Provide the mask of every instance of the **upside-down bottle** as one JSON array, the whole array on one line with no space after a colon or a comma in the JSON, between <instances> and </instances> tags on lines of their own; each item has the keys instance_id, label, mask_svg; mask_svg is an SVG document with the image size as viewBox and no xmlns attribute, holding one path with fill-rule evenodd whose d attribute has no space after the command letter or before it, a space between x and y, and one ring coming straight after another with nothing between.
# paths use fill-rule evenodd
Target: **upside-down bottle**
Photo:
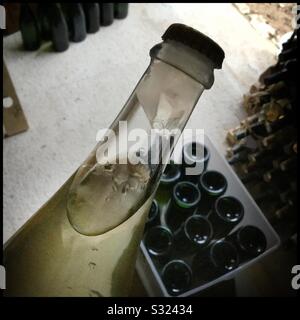
<instances>
[{"instance_id":1,"label":"upside-down bottle","mask_svg":"<svg viewBox=\"0 0 300 320\"><path fill-rule=\"evenodd\" d=\"M151 61L149 66L121 111L105 134L105 139L101 140L86 160L66 183L8 242L5 247L4 258L7 278L5 295L15 296L127 296L130 291L137 253L150 207L162 173L167 163L179 136L177 133L172 140L166 130L183 130L202 92L211 87L214 81L213 68L221 68L225 53L216 43L198 31L181 24L172 24L162 36L163 42L154 46L150 51ZM138 145L125 137L126 132L130 133L135 130L146 132L145 139ZM154 129L158 132L154 140L150 133ZM156 154L158 161L153 161L152 154ZM170 141L170 146L166 148L165 140ZM152 159L144 161L149 153ZM112 148L118 140L118 148Z\"/></svg>"}]
</instances>

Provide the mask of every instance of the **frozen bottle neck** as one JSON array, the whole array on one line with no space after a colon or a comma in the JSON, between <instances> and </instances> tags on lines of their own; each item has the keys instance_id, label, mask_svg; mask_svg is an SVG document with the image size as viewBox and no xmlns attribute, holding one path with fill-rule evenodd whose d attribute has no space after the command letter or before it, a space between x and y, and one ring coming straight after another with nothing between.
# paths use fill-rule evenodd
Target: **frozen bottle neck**
<instances>
[{"instance_id":1,"label":"frozen bottle neck","mask_svg":"<svg viewBox=\"0 0 300 320\"><path fill-rule=\"evenodd\" d=\"M152 59L157 59L162 61L176 68L185 73L195 80L201 83L206 89L210 89L214 82L214 65L212 61L207 57L203 54L196 50L179 42L172 40L168 40L154 46L150 51L150 55Z\"/></svg>"}]
</instances>

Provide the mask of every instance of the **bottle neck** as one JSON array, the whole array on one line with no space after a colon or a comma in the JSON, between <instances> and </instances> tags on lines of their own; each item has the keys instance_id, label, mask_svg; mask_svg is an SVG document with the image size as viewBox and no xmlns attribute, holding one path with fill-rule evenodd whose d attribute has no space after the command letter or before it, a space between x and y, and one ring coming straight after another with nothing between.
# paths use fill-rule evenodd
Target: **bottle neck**
<instances>
[{"instance_id":1,"label":"bottle neck","mask_svg":"<svg viewBox=\"0 0 300 320\"><path fill-rule=\"evenodd\" d=\"M205 89L210 89L214 82L214 75L213 71L214 69L213 62L207 57L196 50L176 41L170 40L161 43L154 46L150 51L150 55L152 59L157 59L161 60L185 73L203 85Z\"/></svg>"},{"instance_id":2,"label":"bottle neck","mask_svg":"<svg viewBox=\"0 0 300 320\"><path fill-rule=\"evenodd\" d=\"M213 62L193 49L174 41L167 41L158 45L151 49L150 54L152 58L151 63L140 80L126 103L110 127L115 136L117 141L119 137L127 137L127 133L132 132L133 129L142 129L148 132L152 129L166 129L170 131L175 132L174 136L170 136L166 133L161 135L161 142L155 144L148 136L143 139L137 147L144 149L146 155L150 148L157 150L154 162L152 157L151 160L152 172L162 172L178 139L188 120L204 89L210 87L213 82ZM88 169L100 163L101 161L110 163L110 159L127 159L128 153L134 153L135 149L130 147L136 143L128 141L119 145L108 159L102 154L109 143L104 141L103 136L89 157L80 171L79 176L84 176ZM123 132L120 125L121 122L126 122L126 132Z\"/></svg>"}]
</instances>

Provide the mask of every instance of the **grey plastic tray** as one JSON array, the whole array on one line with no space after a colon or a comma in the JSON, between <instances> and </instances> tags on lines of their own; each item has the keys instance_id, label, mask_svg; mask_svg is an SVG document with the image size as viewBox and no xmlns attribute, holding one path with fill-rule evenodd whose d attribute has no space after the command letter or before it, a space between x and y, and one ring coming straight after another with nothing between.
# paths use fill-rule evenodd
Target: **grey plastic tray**
<instances>
[{"instance_id":1,"label":"grey plastic tray","mask_svg":"<svg viewBox=\"0 0 300 320\"><path fill-rule=\"evenodd\" d=\"M207 136L205 136L200 139L199 143L204 143L210 151L210 159L206 170L216 170L221 172L226 177L228 185L227 189L224 195L230 195L239 199L243 205L245 211L243 220L229 233L231 233L243 225L253 225L259 227L265 234L267 241L267 247L264 253L253 259L241 264L240 266L232 271L220 276L209 282L199 286L191 288L190 290L178 295L178 297L184 297L193 295L201 291L222 281L230 279L236 276L238 272L244 269L260 260L277 248L280 244L280 239L261 211L238 177L227 162L225 158L219 154L219 153ZM139 251L136 267L137 271L146 289L149 296L171 296L168 292L161 278L160 273L157 269L150 255L146 249L142 241L140 245L140 253ZM161 206L161 215L164 215L166 208L166 204ZM164 219L161 219L161 223L164 224ZM174 154L176 154L176 150L175 148Z\"/></svg>"}]
</instances>

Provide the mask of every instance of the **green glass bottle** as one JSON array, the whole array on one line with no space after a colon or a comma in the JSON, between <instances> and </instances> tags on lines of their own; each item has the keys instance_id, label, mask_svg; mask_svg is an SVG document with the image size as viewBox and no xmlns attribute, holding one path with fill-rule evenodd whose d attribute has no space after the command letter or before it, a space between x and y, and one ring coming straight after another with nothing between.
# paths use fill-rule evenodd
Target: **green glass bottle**
<instances>
[{"instance_id":1,"label":"green glass bottle","mask_svg":"<svg viewBox=\"0 0 300 320\"><path fill-rule=\"evenodd\" d=\"M57 4L51 4L49 7L49 13L48 11L50 25L51 37L53 48L56 52L62 52L68 49L69 46L68 29L66 21L61 9Z\"/></svg>"},{"instance_id":2,"label":"green glass bottle","mask_svg":"<svg viewBox=\"0 0 300 320\"><path fill-rule=\"evenodd\" d=\"M158 225L148 229L143 239L145 247L155 261L159 263L166 263L169 258L171 254L172 250L173 240L173 236L171 232L168 228Z\"/></svg>"},{"instance_id":3,"label":"green glass bottle","mask_svg":"<svg viewBox=\"0 0 300 320\"><path fill-rule=\"evenodd\" d=\"M162 279L170 295L176 296L186 291L190 288L192 281L192 271L190 267L187 263L182 260L172 260L166 264L162 270L161 275L162 273Z\"/></svg>"},{"instance_id":4,"label":"green glass bottle","mask_svg":"<svg viewBox=\"0 0 300 320\"><path fill-rule=\"evenodd\" d=\"M41 41L40 32L39 28L38 23L32 11L27 3L22 3L21 6L20 13L20 17L19 21L21 34L23 42L23 45L25 50L32 51L36 50L40 47Z\"/></svg>"},{"instance_id":5,"label":"green glass bottle","mask_svg":"<svg viewBox=\"0 0 300 320\"><path fill-rule=\"evenodd\" d=\"M49 4L41 3L39 4L38 5L37 10L39 26L41 33L41 37L42 39L47 41L51 40L51 30L49 18Z\"/></svg>"},{"instance_id":6,"label":"green glass bottle","mask_svg":"<svg viewBox=\"0 0 300 320\"><path fill-rule=\"evenodd\" d=\"M98 31L100 27L100 11L99 4L97 3L82 3L82 6L84 11L86 23L86 29L88 33L94 33Z\"/></svg>"},{"instance_id":7,"label":"green glass bottle","mask_svg":"<svg viewBox=\"0 0 300 320\"><path fill-rule=\"evenodd\" d=\"M158 202L157 203L156 199L153 199L153 201L150 208L149 213L147 217L146 224L146 228L148 228L156 225L159 224L160 220L160 210Z\"/></svg>"},{"instance_id":8,"label":"green glass bottle","mask_svg":"<svg viewBox=\"0 0 300 320\"><path fill-rule=\"evenodd\" d=\"M230 241L224 240L213 241L206 249L200 251L194 256L191 264L193 273L195 278L198 282L203 284L231 271L235 269L239 266L240 262L238 252L236 248Z\"/></svg>"},{"instance_id":9,"label":"green glass bottle","mask_svg":"<svg viewBox=\"0 0 300 320\"><path fill-rule=\"evenodd\" d=\"M193 214L201 199L201 195L200 191L196 185L188 181L184 180L177 183L174 187L172 191L172 197L167 209L166 216L166 223L169 229L173 232L177 232L180 228L187 218Z\"/></svg>"},{"instance_id":10,"label":"green glass bottle","mask_svg":"<svg viewBox=\"0 0 300 320\"><path fill-rule=\"evenodd\" d=\"M224 194L227 188L227 180L225 176L220 172L213 170L207 170L200 176L198 185L201 192L202 197L198 207L197 213L201 215L207 215L210 211L213 205L217 198Z\"/></svg>"},{"instance_id":11,"label":"green glass bottle","mask_svg":"<svg viewBox=\"0 0 300 320\"><path fill-rule=\"evenodd\" d=\"M116 155L118 159L125 159L126 163L103 163L104 157L100 154L106 143L100 142L59 191L14 235L4 244L3 262L6 272L6 285L5 296L63 297L108 296L128 296L130 292L138 250L148 213L159 183L161 175L179 137L176 136L169 148L160 148L159 155L160 163L154 164L149 161L145 163L131 163L130 156L137 151L122 145ZM144 129L149 135L156 126L171 130L183 130L202 92L213 85L213 73L215 68L221 68L224 57L224 53L218 45L200 32L182 24L172 24L162 36L163 42L150 49L151 60L149 66L126 103L110 127L110 132L118 133L123 121L127 121L129 130ZM181 186L179 198L191 206L194 196L186 193L192 188ZM151 152L156 146L153 142L144 152ZM170 99L170 104L164 104L166 94ZM159 106L153 114L154 106ZM167 112L169 117L162 116ZM173 67L174 62L178 68Z\"/></svg>"},{"instance_id":12,"label":"green glass bottle","mask_svg":"<svg viewBox=\"0 0 300 320\"><path fill-rule=\"evenodd\" d=\"M122 19L126 18L128 14L128 10L129 4L127 3L115 3L114 6L114 17L117 19Z\"/></svg>"},{"instance_id":13,"label":"green glass bottle","mask_svg":"<svg viewBox=\"0 0 300 320\"><path fill-rule=\"evenodd\" d=\"M260 229L255 226L248 225L239 228L239 229L227 237L226 236L226 240L234 244L238 251L240 262L244 262L251 259L256 257L261 254L266 250L267 246L267 240L265 234Z\"/></svg>"},{"instance_id":14,"label":"green glass bottle","mask_svg":"<svg viewBox=\"0 0 300 320\"><path fill-rule=\"evenodd\" d=\"M84 12L82 7L80 3L63 3L62 6L64 14L65 15L69 31L69 37L71 41L75 42L79 42L83 41L86 37L86 22Z\"/></svg>"},{"instance_id":15,"label":"green glass bottle","mask_svg":"<svg viewBox=\"0 0 300 320\"><path fill-rule=\"evenodd\" d=\"M231 196L220 196L216 201L209 215L209 219L214 229L214 237L218 238L222 237L229 233L235 226L241 222L244 216L244 207L242 203L236 198Z\"/></svg>"},{"instance_id":16,"label":"green glass bottle","mask_svg":"<svg viewBox=\"0 0 300 320\"><path fill-rule=\"evenodd\" d=\"M100 3L100 24L103 26L107 26L112 24L114 19L114 4L112 3Z\"/></svg>"}]
</instances>

